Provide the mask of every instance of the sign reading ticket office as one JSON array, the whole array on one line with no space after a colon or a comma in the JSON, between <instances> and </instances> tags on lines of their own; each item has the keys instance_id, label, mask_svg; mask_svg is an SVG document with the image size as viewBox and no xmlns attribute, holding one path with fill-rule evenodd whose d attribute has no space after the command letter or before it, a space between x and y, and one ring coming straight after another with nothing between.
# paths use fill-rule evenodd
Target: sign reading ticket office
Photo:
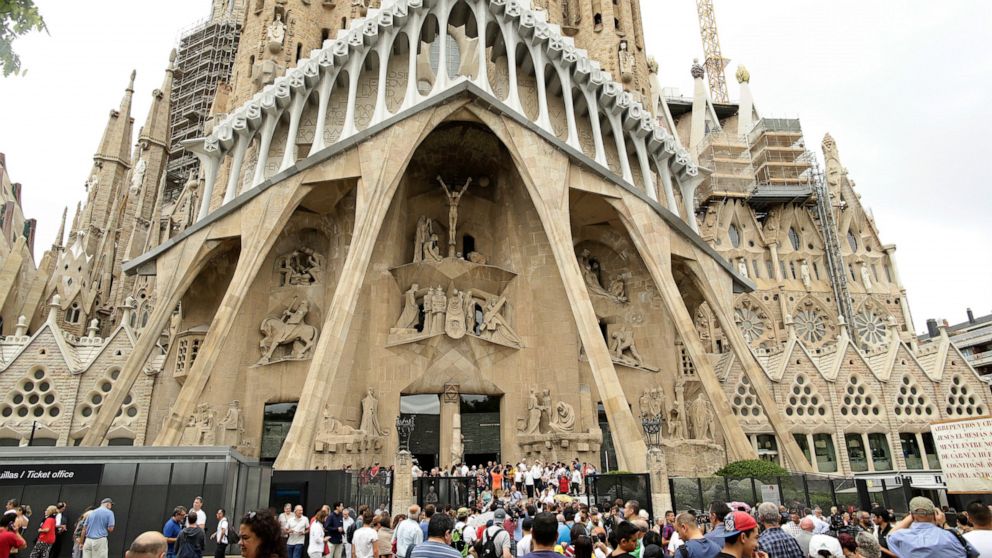
<instances>
[{"instance_id":1,"label":"sign reading ticket office","mask_svg":"<svg viewBox=\"0 0 992 558\"><path fill-rule=\"evenodd\" d=\"M943 476L949 493L992 493L992 415L977 418L957 419L935 422L930 426L939 458Z\"/></svg>"},{"instance_id":2,"label":"sign reading ticket office","mask_svg":"<svg viewBox=\"0 0 992 558\"><path fill-rule=\"evenodd\" d=\"M0 465L0 486L21 485L57 484L99 484L103 470L103 464L81 464L66 466L29 465Z\"/></svg>"}]
</instances>

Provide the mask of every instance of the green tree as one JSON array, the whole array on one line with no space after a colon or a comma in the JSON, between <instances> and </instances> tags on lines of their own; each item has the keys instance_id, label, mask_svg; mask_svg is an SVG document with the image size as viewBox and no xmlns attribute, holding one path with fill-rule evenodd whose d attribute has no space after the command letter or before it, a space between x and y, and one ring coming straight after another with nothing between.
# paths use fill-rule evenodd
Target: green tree
<instances>
[{"instance_id":1,"label":"green tree","mask_svg":"<svg viewBox=\"0 0 992 558\"><path fill-rule=\"evenodd\" d=\"M0 0L0 67L4 77L21 73L21 59L13 49L12 43L16 38L34 30L47 32L47 27L33 0Z\"/></svg>"},{"instance_id":2,"label":"green tree","mask_svg":"<svg viewBox=\"0 0 992 558\"><path fill-rule=\"evenodd\" d=\"M768 461L757 459L755 460L746 460L733 462L728 464L715 473L718 476L733 478L757 478L761 479L789 475L788 471L775 463Z\"/></svg>"}]
</instances>

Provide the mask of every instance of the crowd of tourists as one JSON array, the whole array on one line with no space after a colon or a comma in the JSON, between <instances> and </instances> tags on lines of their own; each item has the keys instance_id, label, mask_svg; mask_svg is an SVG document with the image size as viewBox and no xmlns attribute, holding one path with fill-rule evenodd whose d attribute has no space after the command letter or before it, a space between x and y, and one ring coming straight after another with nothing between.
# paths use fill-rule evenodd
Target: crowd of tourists
<instances>
[{"instance_id":1,"label":"crowd of tourists","mask_svg":"<svg viewBox=\"0 0 992 558\"><path fill-rule=\"evenodd\" d=\"M962 514L939 508L928 498L916 497L909 502L909 514L897 520L891 510L790 509L768 501L755 506L715 501L704 511L666 512L654 521L635 499L598 505L569 494L582 488L584 463L476 468L488 471L484 489L492 494L491 499L476 498L469 507L413 505L399 514L362 505L354 509L339 502L321 506L307 517L302 505L285 504L281 513L266 509L246 514L235 529L220 508L209 521L199 496L188 508L177 506L160 532L144 532L133 541L125 558L200 558L210 550L223 557L231 543L247 558L807 558L992 558L992 509L976 500ZM30 558L57 557L62 538L73 544L73 558L107 558L107 538L114 528L113 502L106 498L98 508L84 511L75 523L70 522L65 502L48 508L37 530ZM0 524L0 558L25 550L30 510L11 500ZM554 489L558 496L549 500L539 497L546 489Z\"/></svg>"},{"instance_id":2,"label":"crowd of tourists","mask_svg":"<svg viewBox=\"0 0 992 558\"><path fill-rule=\"evenodd\" d=\"M584 492L586 476L598 473L590 463L574 460L569 463L536 461L529 465L524 461L514 464L502 464L490 461L484 466L468 465L464 463L457 463L449 469L434 468L424 471L415 463L413 467L413 479L424 477L463 477L475 480L475 487L486 504L495 499L505 498L513 502L527 498L536 498L549 501L559 494L576 496Z\"/></svg>"}]
</instances>

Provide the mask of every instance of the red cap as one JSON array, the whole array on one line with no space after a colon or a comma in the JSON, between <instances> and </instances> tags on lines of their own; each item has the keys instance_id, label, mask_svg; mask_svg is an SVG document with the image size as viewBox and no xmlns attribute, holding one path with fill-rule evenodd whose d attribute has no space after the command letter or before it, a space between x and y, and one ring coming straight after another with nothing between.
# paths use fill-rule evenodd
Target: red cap
<instances>
[{"instance_id":1,"label":"red cap","mask_svg":"<svg viewBox=\"0 0 992 558\"><path fill-rule=\"evenodd\" d=\"M724 531L723 536L728 537L735 535L741 532L751 531L757 527L757 521L749 514L738 510L727 515L725 519Z\"/></svg>"}]
</instances>

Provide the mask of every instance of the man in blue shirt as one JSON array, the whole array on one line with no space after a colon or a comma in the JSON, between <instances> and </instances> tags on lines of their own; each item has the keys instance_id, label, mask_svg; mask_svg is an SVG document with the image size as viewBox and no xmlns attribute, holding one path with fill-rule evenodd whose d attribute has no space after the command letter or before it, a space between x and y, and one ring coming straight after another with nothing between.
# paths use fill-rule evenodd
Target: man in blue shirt
<instances>
[{"instance_id":1,"label":"man in blue shirt","mask_svg":"<svg viewBox=\"0 0 992 558\"><path fill-rule=\"evenodd\" d=\"M684 544L685 551L676 550L675 556L681 558L716 558L721 552L723 547L722 543L703 536L697 523L696 516L688 512L683 512L676 517L674 525L675 530ZM662 551L667 551L667 548Z\"/></svg>"},{"instance_id":2,"label":"man in blue shirt","mask_svg":"<svg viewBox=\"0 0 992 558\"><path fill-rule=\"evenodd\" d=\"M930 558L961 558L968 556L965 547L953 533L941 527L945 520L943 512L936 508L930 499L923 497L914 497L909 504L910 514L894 526L888 537L888 545L890 550L901 558L925 557Z\"/></svg>"},{"instance_id":3,"label":"man in blue shirt","mask_svg":"<svg viewBox=\"0 0 992 558\"><path fill-rule=\"evenodd\" d=\"M566 545L571 545L571 528L574 524L574 510L571 508L566 508L562 514L563 522L558 525L558 533L557 544Z\"/></svg>"},{"instance_id":4,"label":"man in blue shirt","mask_svg":"<svg viewBox=\"0 0 992 558\"><path fill-rule=\"evenodd\" d=\"M166 537L167 545L166 558L175 558L175 543L176 539L181 532L183 527L186 515L186 509L182 506L177 506L174 510L171 518L167 520L163 528L162 533Z\"/></svg>"},{"instance_id":5,"label":"man in blue shirt","mask_svg":"<svg viewBox=\"0 0 992 558\"><path fill-rule=\"evenodd\" d=\"M732 512L725 502L717 500L712 502L709 512L710 524L713 529L704 536L723 546L723 535L725 528L725 518Z\"/></svg>"},{"instance_id":6,"label":"man in blue shirt","mask_svg":"<svg viewBox=\"0 0 992 558\"><path fill-rule=\"evenodd\" d=\"M87 517L84 532L85 541L83 547L83 558L108 558L108 545L107 536L114 530L115 520L112 510L113 502L110 498L106 498L101 501L101 506L91 511Z\"/></svg>"},{"instance_id":7,"label":"man in blue shirt","mask_svg":"<svg viewBox=\"0 0 992 558\"><path fill-rule=\"evenodd\" d=\"M451 546L451 536L454 523L445 513L434 513L428 523L428 538L422 543L414 547L411 553L411 558L461 558L461 553Z\"/></svg>"}]
</instances>

